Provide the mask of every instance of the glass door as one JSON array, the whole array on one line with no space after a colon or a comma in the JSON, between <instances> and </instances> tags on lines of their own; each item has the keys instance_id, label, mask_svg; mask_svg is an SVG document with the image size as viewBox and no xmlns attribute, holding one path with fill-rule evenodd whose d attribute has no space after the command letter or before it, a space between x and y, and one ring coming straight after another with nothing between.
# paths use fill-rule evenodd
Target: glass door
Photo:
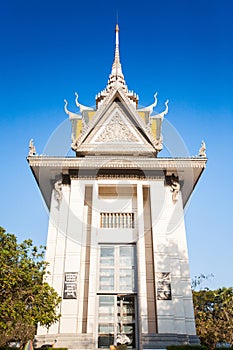
<instances>
[{"instance_id":1,"label":"glass door","mask_svg":"<svg viewBox=\"0 0 233 350\"><path fill-rule=\"evenodd\" d=\"M100 246L99 268L99 291L98 296L99 300L98 323L98 348L103 349L109 349L110 345L117 345L117 339L122 338L127 339L129 343L126 347L131 348L136 348L136 328L137 324L136 319L136 302L135 263L135 246L131 244L127 245L104 245Z\"/></svg>"},{"instance_id":2,"label":"glass door","mask_svg":"<svg viewBox=\"0 0 233 350\"><path fill-rule=\"evenodd\" d=\"M124 338L128 340L127 348L136 348L136 339L135 337L136 333L135 310L135 295L99 295L99 303L98 344L98 348L105 349L109 349L110 345L115 345L120 338Z\"/></svg>"},{"instance_id":3,"label":"glass door","mask_svg":"<svg viewBox=\"0 0 233 350\"><path fill-rule=\"evenodd\" d=\"M115 329L116 325L115 320L115 296L111 295L100 295L99 298L99 302L98 323L98 348L108 348L115 343L115 335L116 331Z\"/></svg>"}]
</instances>

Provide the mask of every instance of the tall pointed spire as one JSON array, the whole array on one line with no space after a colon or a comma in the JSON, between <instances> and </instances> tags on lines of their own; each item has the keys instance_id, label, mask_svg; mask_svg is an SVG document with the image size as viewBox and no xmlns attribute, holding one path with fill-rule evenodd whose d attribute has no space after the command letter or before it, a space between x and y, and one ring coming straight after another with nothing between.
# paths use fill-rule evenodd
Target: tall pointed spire
<instances>
[{"instance_id":1,"label":"tall pointed spire","mask_svg":"<svg viewBox=\"0 0 233 350\"><path fill-rule=\"evenodd\" d=\"M112 70L110 75L109 77L108 86L110 89L112 85L116 82L116 83L120 83L124 90L127 91L127 87L125 82L123 72L122 74L122 69L120 61L119 44L119 26L120 25L116 24L115 31L115 47L114 60L112 66Z\"/></svg>"},{"instance_id":2,"label":"tall pointed spire","mask_svg":"<svg viewBox=\"0 0 233 350\"><path fill-rule=\"evenodd\" d=\"M138 95L133 92L134 91L129 91L123 76L122 67L120 62L119 43L119 26L117 22L115 29L115 47L114 58L112 66L111 74L109 76L108 82L106 88L96 95L96 108L98 108L103 102L106 96L114 89L121 89L127 96L131 102L137 106L138 104Z\"/></svg>"},{"instance_id":3,"label":"tall pointed spire","mask_svg":"<svg viewBox=\"0 0 233 350\"><path fill-rule=\"evenodd\" d=\"M115 49L114 62L113 62L111 75L116 77L116 80L118 76L119 76L123 77L121 65L120 61L119 44L119 28L118 24L116 24L115 31Z\"/></svg>"}]
</instances>

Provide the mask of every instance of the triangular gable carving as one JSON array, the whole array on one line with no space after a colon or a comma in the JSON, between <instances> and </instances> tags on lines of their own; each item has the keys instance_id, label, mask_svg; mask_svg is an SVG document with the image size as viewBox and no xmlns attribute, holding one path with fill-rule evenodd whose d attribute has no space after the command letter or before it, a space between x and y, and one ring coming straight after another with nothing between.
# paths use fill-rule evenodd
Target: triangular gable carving
<instances>
[{"instance_id":1,"label":"triangular gable carving","mask_svg":"<svg viewBox=\"0 0 233 350\"><path fill-rule=\"evenodd\" d=\"M104 123L111 113L112 114L113 110L117 105L121 112L120 115L124 115L125 120L127 120L126 126L131 125L130 132L133 133L136 139L135 144L142 144L147 145L147 149L146 153L150 153L157 154L156 144L157 142L154 138L149 129L142 120L134 107L128 99L124 92L120 89L114 89L105 100L101 107L97 110L93 119L87 126L82 134L77 141L77 147L78 145L77 153L82 153L82 150L86 149L85 153L88 153L90 142L91 142L93 146L93 140L94 134L97 134L100 128ZM126 127L125 133L128 129ZM114 136L112 136L113 141ZM126 134L124 137L126 138Z\"/></svg>"},{"instance_id":2,"label":"triangular gable carving","mask_svg":"<svg viewBox=\"0 0 233 350\"><path fill-rule=\"evenodd\" d=\"M104 125L102 125L95 135L92 141L90 141L91 144L106 143L135 143L142 144L143 142L139 134L138 133L124 116L122 112L119 108L115 108L108 119L104 121Z\"/></svg>"}]
</instances>

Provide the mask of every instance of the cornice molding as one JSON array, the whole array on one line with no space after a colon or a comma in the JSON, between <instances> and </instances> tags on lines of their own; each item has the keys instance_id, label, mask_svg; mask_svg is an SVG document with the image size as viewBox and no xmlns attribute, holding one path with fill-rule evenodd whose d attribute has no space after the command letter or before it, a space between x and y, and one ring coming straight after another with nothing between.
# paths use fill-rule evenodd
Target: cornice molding
<instances>
[{"instance_id":1,"label":"cornice molding","mask_svg":"<svg viewBox=\"0 0 233 350\"><path fill-rule=\"evenodd\" d=\"M138 181L142 181L159 180L164 181L165 177L163 176L137 176L129 175L125 174L127 175L97 175L93 176L89 175L70 175L70 179L73 180L119 180Z\"/></svg>"},{"instance_id":2,"label":"cornice molding","mask_svg":"<svg viewBox=\"0 0 233 350\"><path fill-rule=\"evenodd\" d=\"M106 157L100 157L70 158L57 157L41 156L32 156L27 158L28 162L31 167L50 167L67 169L71 168L74 169L94 169L98 168L107 169L155 169L180 168L205 168L207 160L207 158L194 157L192 158L154 158L156 159L146 158L142 159L138 158L120 157L122 158Z\"/></svg>"}]
</instances>

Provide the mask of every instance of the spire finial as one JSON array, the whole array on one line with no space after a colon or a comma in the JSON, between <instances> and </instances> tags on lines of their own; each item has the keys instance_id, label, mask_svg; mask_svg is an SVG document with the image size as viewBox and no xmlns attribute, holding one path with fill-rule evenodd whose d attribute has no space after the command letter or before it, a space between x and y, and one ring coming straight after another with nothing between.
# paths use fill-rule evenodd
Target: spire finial
<instances>
[{"instance_id":1,"label":"spire finial","mask_svg":"<svg viewBox=\"0 0 233 350\"><path fill-rule=\"evenodd\" d=\"M117 14L117 19L115 29L115 50L111 73L109 76L108 82L106 87L105 90L101 91L96 97L96 105L98 109L98 107L109 93L114 89L120 89L125 92L132 103L137 107L138 103L138 95L133 92L134 91L129 91L125 81L124 78L120 61L119 46L119 33L118 16L118 12Z\"/></svg>"},{"instance_id":2,"label":"spire finial","mask_svg":"<svg viewBox=\"0 0 233 350\"><path fill-rule=\"evenodd\" d=\"M120 61L119 46L119 28L118 21L115 27L115 47L114 62L113 62L111 75L116 77L117 80L119 75L120 76L123 77L121 65Z\"/></svg>"}]
</instances>

